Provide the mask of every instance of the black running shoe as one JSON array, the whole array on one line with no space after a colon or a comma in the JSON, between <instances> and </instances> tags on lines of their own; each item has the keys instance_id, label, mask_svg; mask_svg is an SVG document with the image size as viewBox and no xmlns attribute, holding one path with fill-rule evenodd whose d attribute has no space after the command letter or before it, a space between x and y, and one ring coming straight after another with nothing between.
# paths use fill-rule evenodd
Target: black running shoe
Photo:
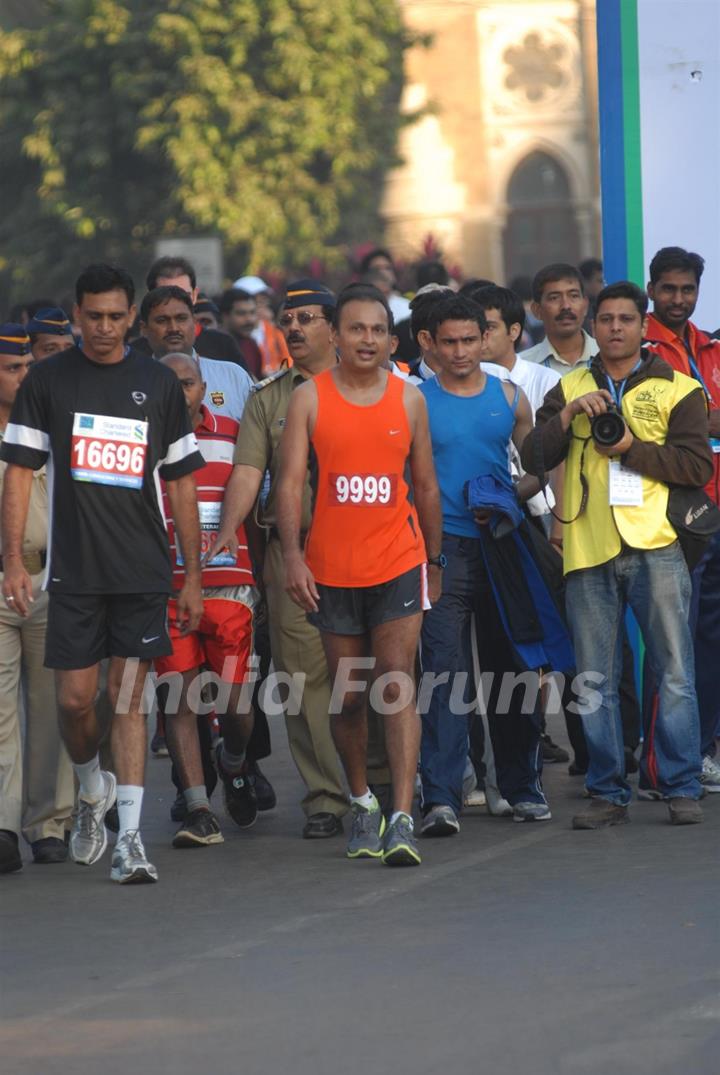
<instances>
[{"instance_id":1,"label":"black running shoe","mask_svg":"<svg viewBox=\"0 0 720 1075\"><path fill-rule=\"evenodd\" d=\"M191 848L222 843L224 841L217 818L211 811L204 809L197 809L188 814L185 821L175 835L172 844L173 848Z\"/></svg>"},{"instance_id":2,"label":"black running shoe","mask_svg":"<svg viewBox=\"0 0 720 1075\"><path fill-rule=\"evenodd\" d=\"M272 785L266 776L260 769L258 762L247 762L247 772L251 783L254 787L257 799L257 807L259 812L269 811L275 808L277 802L276 794Z\"/></svg>"},{"instance_id":3,"label":"black running shoe","mask_svg":"<svg viewBox=\"0 0 720 1075\"><path fill-rule=\"evenodd\" d=\"M216 763L219 776L223 786L223 794L226 811L233 821L241 828L251 827L256 821L258 810L257 796L245 764L241 773L235 775L224 772L222 765L222 740L217 744L216 757Z\"/></svg>"}]
</instances>

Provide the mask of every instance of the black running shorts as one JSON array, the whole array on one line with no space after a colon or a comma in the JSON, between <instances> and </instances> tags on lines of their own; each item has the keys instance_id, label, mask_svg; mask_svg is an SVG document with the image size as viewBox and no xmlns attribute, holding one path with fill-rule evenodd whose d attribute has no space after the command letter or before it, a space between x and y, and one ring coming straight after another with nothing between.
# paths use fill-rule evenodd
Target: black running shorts
<instances>
[{"instance_id":1,"label":"black running shorts","mask_svg":"<svg viewBox=\"0 0 720 1075\"><path fill-rule=\"evenodd\" d=\"M72 670L90 667L107 657L136 658L149 661L172 653L167 623L168 593L98 595L49 593L45 659L46 667L64 670Z\"/></svg>"},{"instance_id":2,"label":"black running shorts","mask_svg":"<svg viewBox=\"0 0 720 1075\"><path fill-rule=\"evenodd\" d=\"M316 583L320 598L318 613L307 613L308 621L319 630L334 634L347 635L363 635L373 628L387 622L417 614L430 608L427 596L427 566L423 564L387 582L369 587L334 587Z\"/></svg>"}]
</instances>

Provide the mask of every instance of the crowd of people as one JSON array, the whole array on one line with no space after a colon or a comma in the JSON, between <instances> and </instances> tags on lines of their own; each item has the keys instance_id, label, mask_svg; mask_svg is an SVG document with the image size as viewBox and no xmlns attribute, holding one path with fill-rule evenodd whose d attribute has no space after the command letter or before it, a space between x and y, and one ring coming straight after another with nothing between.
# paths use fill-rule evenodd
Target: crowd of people
<instances>
[{"instance_id":1,"label":"crowd of people","mask_svg":"<svg viewBox=\"0 0 720 1075\"><path fill-rule=\"evenodd\" d=\"M280 712L303 789L306 840L347 836L346 857L419 866L424 838L458 835L463 810L482 808L518 823L552 821L542 765L564 763L583 783L585 798L571 823L577 831L627 823L635 773L638 799L663 801L673 825L700 823L702 796L720 791L720 701L713 661L720 650L720 344L692 322L705 262L698 254L667 246L652 257L646 291L627 281L604 283L600 261L548 265L510 289L488 280L450 281L440 262L422 266L415 295L402 295L391 253L373 249L357 279L337 293L317 278L296 279L278 297L259 276L243 276L220 296L199 295L194 267L183 257L163 257L151 265L138 307L132 277L120 267L95 263L79 274L72 311L45 300L25 305L0 327L0 480L2 487L0 642L0 874L22 869L21 837L38 864L99 862L114 832L110 877L121 884L158 881L140 835L149 710L157 721L151 749L172 759L174 848L199 848L224 842L211 798L218 782L230 822L243 829L277 804L274 788L258 764L269 756ZM550 738L546 717L563 715L573 757ZM634 614L642 644L629 645L628 609Z\"/></svg>"}]
</instances>

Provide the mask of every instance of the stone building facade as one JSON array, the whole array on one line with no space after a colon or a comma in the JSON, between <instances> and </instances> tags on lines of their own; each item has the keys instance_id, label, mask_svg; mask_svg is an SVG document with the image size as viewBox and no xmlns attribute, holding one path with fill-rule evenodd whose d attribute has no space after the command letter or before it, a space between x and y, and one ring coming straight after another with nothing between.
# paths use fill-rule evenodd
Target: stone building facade
<instances>
[{"instance_id":1,"label":"stone building facade","mask_svg":"<svg viewBox=\"0 0 720 1075\"><path fill-rule=\"evenodd\" d=\"M518 273L532 274L540 264L553 260L577 260L600 253L600 221L595 0L400 0L407 27L426 38L408 53L403 111L422 117L404 129L399 145L403 164L388 176L383 201L386 240L399 257L414 261L428 235L433 235L449 263L459 262L465 274L507 281Z\"/></svg>"}]
</instances>

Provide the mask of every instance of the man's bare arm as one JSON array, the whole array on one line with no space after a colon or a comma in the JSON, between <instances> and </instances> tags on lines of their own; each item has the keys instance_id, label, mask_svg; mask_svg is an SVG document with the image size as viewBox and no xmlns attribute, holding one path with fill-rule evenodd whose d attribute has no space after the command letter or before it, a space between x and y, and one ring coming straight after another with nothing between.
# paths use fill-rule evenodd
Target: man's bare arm
<instances>
[{"instance_id":1,"label":"man's bare arm","mask_svg":"<svg viewBox=\"0 0 720 1075\"><path fill-rule=\"evenodd\" d=\"M440 495L434 464L426 403L421 393L416 390L411 393L406 390L404 399L411 427L412 437L410 453L410 463L415 503L428 557L432 559L439 557L442 547L442 513ZM428 574L430 602L438 601L442 588L441 569L430 564Z\"/></svg>"},{"instance_id":2,"label":"man's bare arm","mask_svg":"<svg viewBox=\"0 0 720 1075\"><path fill-rule=\"evenodd\" d=\"M306 611L317 611L319 597L312 574L305 562L301 545L301 518L303 490L305 485L310 445L310 430L316 410L316 388L309 382L293 392L280 444L280 464L277 494L277 526L281 543L286 574L286 590L297 604Z\"/></svg>"},{"instance_id":3,"label":"man's bare arm","mask_svg":"<svg viewBox=\"0 0 720 1075\"><path fill-rule=\"evenodd\" d=\"M196 630L202 615L203 607L201 584L200 550L201 542L195 478L193 474L188 474L174 481L166 481L166 488L176 533L176 540L179 540L184 560L185 582L177 598L178 623L183 634Z\"/></svg>"},{"instance_id":4,"label":"man's bare arm","mask_svg":"<svg viewBox=\"0 0 720 1075\"><path fill-rule=\"evenodd\" d=\"M524 392L518 388L518 399L515 411L515 422L511 436L519 455L523 442L533 427L532 409L528 399ZM522 504L540 491L540 481L534 475L524 474L518 482L516 488L518 498ZM510 404L515 394L515 387L504 381L503 388ZM508 390L512 390L512 395L508 397Z\"/></svg>"},{"instance_id":5,"label":"man's bare arm","mask_svg":"<svg viewBox=\"0 0 720 1075\"><path fill-rule=\"evenodd\" d=\"M3 567L4 575L2 591L7 603L23 616L28 614L28 605L32 603L32 581L22 562L22 548L28 512L34 472L31 469L13 464L8 464L4 475L1 514Z\"/></svg>"},{"instance_id":6,"label":"man's bare arm","mask_svg":"<svg viewBox=\"0 0 720 1075\"><path fill-rule=\"evenodd\" d=\"M263 473L252 465L236 464L225 488L220 526L212 547L205 555L203 563L206 563L224 548L228 548L232 553L237 554L237 539L236 532L239 526L243 524L251 512L261 488Z\"/></svg>"},{"instance_id":7,"label":"man's bare arm","mask_svg":"<svg viewBox=\"0 0 720 1075\"><path fill-rule=\"evenodd\" d=\"M2 509L2 548L4 560L12 557L21 558L23 541L26 526L34 471L29 468L8 463L5 472L3 482Z\"/></svg>"}]
</instances>

